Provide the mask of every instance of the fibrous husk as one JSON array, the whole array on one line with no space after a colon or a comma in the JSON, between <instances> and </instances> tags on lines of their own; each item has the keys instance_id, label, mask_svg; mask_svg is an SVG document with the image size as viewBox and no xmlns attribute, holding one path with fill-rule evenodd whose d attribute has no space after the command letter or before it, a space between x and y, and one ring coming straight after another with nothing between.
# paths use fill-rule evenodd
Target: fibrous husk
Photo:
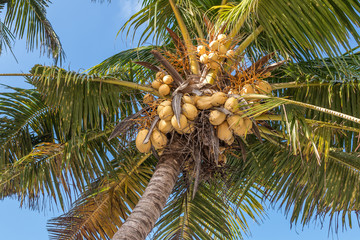
<instances>
[{"instance_id":1,"label":"fibrous husk","mask_svg":"<svg viewBox=\"0 0 360 240\"><path fill-rule=\"evenodd\" d=\"M165 134L171 131L172 129L173 131L173 128L171 122L171 121L160 120L158 124L158 127L159 131L160 131Z\"/></svg>"},{"instance_id":2,"label":"fibrous husk","mask_svg":"<svg viewBox=\"0 0 360 240\"><path fill-rule=\"evenodd\" d=\"M198 113L198 112L197 108L193 105L189 103L186 103L182 105L182 114L184 114L189 120L193 120L197 117Z\"/></svg>"},{"instance_id":3,"label":"fibrous husk","mask_svg":"<svg viewBox=\"0 0 360 240\"><path fill-rule=\"evenodd\" d=\"M160 111L158 115L159 115L160 119L167 121L170 121L174 114L174 113L171 106L167 106L163 107L161 111Z\"/></svg>"},{"instance_id":4,"label":"fibrous husk","mask_svg":"<svg viewBox=\"0 0 360 240\"><path fill-rule=\"evenodd\" d=\"M165 84L162 84L159 88L159 93L161 96L165 96L169 94L170 93L170 89L169 85Z\"/></svg>"},{"instance_id":5,"label":"fibrous husk","mask_svg":"<svg viewBox=\"0 0 360 240\"><path fill-rule=\"evenodd\" d=\"M147 135L149 131L150 130L144 129L142 131L141 129L138 133L135 141L137 149L142 153L146 153L150 152L151 148L151 143L149 142L145 144L143 143L145 138Z\"/></svg>"},{"instance_id":6,"label":"fibrous husk","mask_svg":"<svg viewBox=\"0 0 360 240\"><path fill-rule=\"evenodd\" d=\"M188 122L187 117L186 119L185 115L181 114L180 117L180 121L179 119L180 125L179 125L175 115L171 119L171 123L173 127L177 130L180 130L181 131L187 126Z\"/></svg>"},{"instance_id":7,"label":"fibrous husk","mask_svg":"<svg viewBox=\"0 0 360 240\"><path fill-rule=\"evenodd\" d=\"M225 121L217 127L217 137L221 140L225 141L230 140L232 136L233 136L231 131L229 127L229 124Z\"/></svg>"},{"instance_id":8,"label":"fibrous husk","mask_svg":"<svg viewBox=\"0 0 360 240\"><path fill-rule=\"evenodd\" d=\"M214 106L220 106L224 104L226 102L227 98L226 94L222 92L217 92L212 95L211 104Z\"/></svg>"},{"instance_id":9,"label":"fibrous husk","mask_svg":"<svg viewBox=\"0 0 360 240\"><path fill-rule=\"evenodd\" d=\"M155 148L156 149L160 149L165 147L168 141L166 136L158 130L156 129L155 128L151 136L150 141L151 139L151 143Z\"/></svg>"},{"instance_id":10,"label":"fibrous husk","mask_svg":"<svg viewBox=\"0 0 360 240\"><path fill-rule=\"evenodd\" d=\"M171 75L165 75L163 78L163 82L166 84L170 84L174 81Z\"/></svg>"},{"instance_id":11,"label":"fibrous husk","mask_svg":"<svg viewBox=\"0 0 360 240\"><path fill-rule=\"evenodd\" d=\"M219 125L224 122L226 118L226 114L224 114L224 113L217 110L212 110L214 111L211 111L209 116L209 120L212 125L217 125L215 126Z\"/></svg>"}]
</instances>

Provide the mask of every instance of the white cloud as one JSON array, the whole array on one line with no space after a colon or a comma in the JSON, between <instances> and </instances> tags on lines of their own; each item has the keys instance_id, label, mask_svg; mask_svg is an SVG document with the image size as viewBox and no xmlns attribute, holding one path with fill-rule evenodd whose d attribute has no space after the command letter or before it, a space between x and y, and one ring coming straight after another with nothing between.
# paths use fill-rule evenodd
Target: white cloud
<instances>
[{"instance_id":1,"label":"white cloud","mask_svg":"<svg viewBox=\"0 0 360 240\"><path fill-rule=\"evenodd\" d=\"M119 13L119 17L126 20L141 9L142 1L140 0L118 0L118 5L120 10Z\"/></svg>"}]
</instances>

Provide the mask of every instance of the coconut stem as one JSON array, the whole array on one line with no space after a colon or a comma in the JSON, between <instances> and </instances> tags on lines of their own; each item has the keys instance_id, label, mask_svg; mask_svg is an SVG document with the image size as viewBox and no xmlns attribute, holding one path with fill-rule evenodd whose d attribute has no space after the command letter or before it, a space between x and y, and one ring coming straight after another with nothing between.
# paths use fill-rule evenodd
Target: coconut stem
<instances>
[{"instance_id":1,"label":"coconut stem","mask_svg":"<svg viewBox=\"0 0 360 240\"><path fill-rule=\"evenodd\" d=\"M200 74L200 68L196 58L195 49L195 48L192 44L191 40L190 35L182 18L178 9L175 4L173 0L169 0L169 2L172 8L180 28L180 30L183 36L188 53L189 57L190 67L192 73L198 75Z\"/></svg>"}]
</instances>

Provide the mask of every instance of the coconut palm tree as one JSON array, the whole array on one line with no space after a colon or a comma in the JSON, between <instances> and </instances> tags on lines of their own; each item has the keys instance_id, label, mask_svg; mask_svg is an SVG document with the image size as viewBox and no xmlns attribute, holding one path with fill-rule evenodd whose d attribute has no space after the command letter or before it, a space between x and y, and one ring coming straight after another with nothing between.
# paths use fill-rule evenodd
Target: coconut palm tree
<instances>
[{"instance_id":1,"label":"coconut palm tree","mask_svg":"<svg viewBox=\"0 0 360 240\"><path fill-rule=\"evenodd\" d=\"M25 37L26 38L27 48L31 51L39 47L42 53L52 57L56 60L61 60L64 56L63 50L59 38L52 27L46 16L46 9L51 1L47 0L36 0L32 1L28 0L0 0L0 13L4 12L4 20L0 19L0 54L4 49L8 49L11 51L13 43L16 37L21 39Z\"/></svg>"},{"instance_id":2,"label":"coconut palm tree","mask_svg":"<svg viewBox=\"0 0 360 240\"><path fill-rule=\"evenodd\" d=\"M358 12L360 5L355 1L287 1L182 1L176 5L174 1L150 1L144 1L144 8L129 20L122 30L136 28L147 22L148 26L142 34L144 42L152 36L162 45L142 47L122 52L107 59L87 72L80 74L56 67L36 66L32 69L30 82L37 90L14 89L15 93L5 94L0 110L4 120L1 126L1 197L15 196L35 207L41 206L38 201L41 196L49 196L63 207L74 190L82 193L67 213L49 222L49 230L53 239L145 239L153 228L153 239L239 239L247 229L245 214L257 220L263 211L259 199L266 199L283 207L293 223L307 224L314 218L333 220L335 225L351 226L351 214L359 210L359 165L357 136L359 130L359 54L350 46L349 33L357 42L360 38L355 28L360 19ZM168 117L172 119L170 129L165 135L160 126L161 120L168 122ZM185 104L191 105L197 110L194 119ZM171 114L161 112L167 106Z\"/></svg>"}]
</instances>

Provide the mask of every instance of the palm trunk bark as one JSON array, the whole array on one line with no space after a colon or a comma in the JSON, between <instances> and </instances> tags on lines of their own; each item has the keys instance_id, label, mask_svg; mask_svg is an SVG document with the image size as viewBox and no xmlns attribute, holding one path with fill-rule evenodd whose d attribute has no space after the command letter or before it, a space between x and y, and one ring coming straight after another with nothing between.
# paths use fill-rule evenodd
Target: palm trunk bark
<instances>
[{"instance_id":1,"label":"palm trunk bark","mask_svg":"<svg viewBox=\"0 0 360 240\"><path fill-rule=\"evenodd\" d=\"M171 155L163 155L160 160L152 177L143 195L130 215L125 222L115 234L112 239L115 240L144 240L150 232L159 217L178 178L180 171L180 164L178 158L173 154Z\"/></svg>"}]
</instances>

